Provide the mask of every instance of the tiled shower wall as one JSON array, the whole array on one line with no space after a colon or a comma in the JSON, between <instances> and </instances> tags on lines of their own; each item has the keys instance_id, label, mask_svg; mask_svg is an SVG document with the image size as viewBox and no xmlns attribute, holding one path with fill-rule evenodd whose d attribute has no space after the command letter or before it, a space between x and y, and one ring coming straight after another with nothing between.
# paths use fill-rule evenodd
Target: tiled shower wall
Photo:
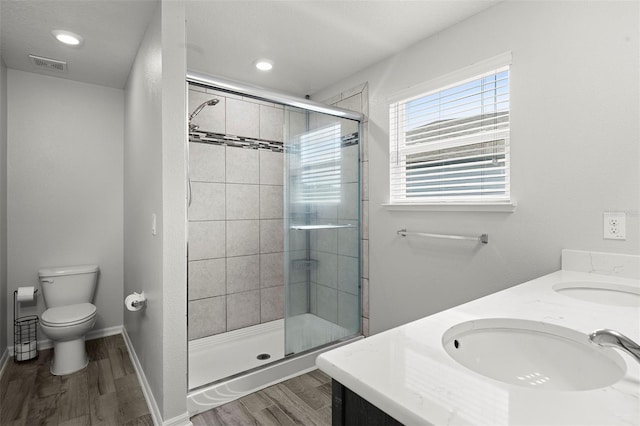
<instances>
[{"instance_id":1,"label":"tiled shower wall","mask_svg":"<svg viewBox=\"0 0 640 426\"><path fill-rule=\"evenodd\" d=\"M363 335L369 336L369 221L369 192L368 177L369 171L368 148L368 107L369 99L367 82L341 93L329 99L322 100L323 103L363 113L364 117L361 127L359 146L360 152L360 196L361 208L360 219L361 232L360 236L361 242L361 323Z\"/></svg>"},{"instance_id":2,"label":"tiled shower wall","mask_svg":"<svg viewBox=\"0 0 640 426\"><path fill-rule=\"evenodd\" d=\"M283 153L267 150L190 142L191 204L189 208L189 293L189 340L195 339L282 318L284 310L283 241ZM201 130L231 137L249 138L282 143L284 114L282 106L193 86L189 90L189 112L213 96L221 101L216 105L207 107L192 121Z\"/></svg>"},{"instance_id":3,"label":"tiled shower wall","mask_svg":"<svg viewBox=\"0 0 640 426\"><path fill-rule=\"evenodd\" d=\"M315 315L350 331L347 335L356 332L359 328L359 270L358 259L359 251L358 230L359 222L358 199L358 140L357 135L358 127L356 122L341 119L340 126L342 145L336 156L336 164L340 177L339 199L324 202L304 203L299 206L292 204L292 220L296 223L304 223L303 215L306 211L310 225L352 225L354 228L328 229L308 231L310 239L310 260L309 311ZM289 299L293 314L306 312L306 275L295 267L295 260L290 267L291 294ZM305 259L305 231L295 231L290 234L290 246L292 258ZM308 130L312 132L336 123L338 119L317 114L311 114L308 123Z\"/></svg>"}]
</instances>

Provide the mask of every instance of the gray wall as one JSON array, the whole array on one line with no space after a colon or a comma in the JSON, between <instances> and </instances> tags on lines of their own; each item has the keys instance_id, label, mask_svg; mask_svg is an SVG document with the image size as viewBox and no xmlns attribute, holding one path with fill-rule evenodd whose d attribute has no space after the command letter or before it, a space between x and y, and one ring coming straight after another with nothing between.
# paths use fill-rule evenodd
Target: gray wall
<instances>
[{"instance_id":1,"label":"gray wall","mask_svg":"<svg viewBox=\"0 0 640 426\"><path fill-rule=\"evenodd\" d=\"M154 409L162 418L155 421L184 421L186 417L187 364L186 309L186 228L185 176L186 165L184 112L186 108L186 101L184 77L186 72L184 21L184 5L179 2L161 2L151 21L139 49L125 89L124 207L124 294L144 291L148 301L145 310L133 313L125 310L124 324L142 368L154 401L157 405ZM152 214L157 217L157 234L152 236Z\"/></svg>"},{"instance_id":2,"label":"gray wall","mask_svg":"<svg viewBox=\"0 0 640 426\"><path fill-rule=\"evenodd\" d=\"M11 323L8 311L10 311L8 302L7 281L7 176L7 81L6 76L7 70L3 61L0 57L0 306L7 313L0 316L0 364L7 347L7 324Z\"/></svg>"},{"instance_id":3,"label":"gray wall","mask_svg":"<svg viewBox=\"0 0 640 426\"><path fill-rule=\"evenodd\" d=\"M83 264L98 264L101 271L94 302L97 308L97 320L94 330L120 326L122 322L123 239L122 234L123 107L124 91L116 89L9 69L7 73L8 99L8 179L7 183L8 271L7 298L20 286L39 286L37 272L39 268L49 266ZM36 313L40 314L44 309L43 297L38 297ZM8 315L12 316L12 300L8 300ZM11 326L7 328L10 345L12 340ZM26 308L21 314L30 313Z\"/></svg>"},{"instance_id":4,"label":"gray wall","mask_svg":"<svg viewBox=\"0 0 640 426\"><path fill-rule=\"evenodd\" d=\"M639 84L637 71L639 67L639 5L635 2L504 2L417 44L407 50L314 95L314 99L324 99L355 85L368 81L370 97L369 113L370 326L373 334L559 269L561 248L640 254L639 205ZM390 210L382 205L389 201L388 98L397 92L507 51L513 52L511 81L512 105L511 159L512 163L511 193L518 203L515 213ZM406 228L410 230L441 233L490 234L489 246L478 247L464 243L433 240L405 240L396 236L397 229ZM627 241L602 240L602 213L608 210L627 212Z\"/></svg>"}]
</instances>

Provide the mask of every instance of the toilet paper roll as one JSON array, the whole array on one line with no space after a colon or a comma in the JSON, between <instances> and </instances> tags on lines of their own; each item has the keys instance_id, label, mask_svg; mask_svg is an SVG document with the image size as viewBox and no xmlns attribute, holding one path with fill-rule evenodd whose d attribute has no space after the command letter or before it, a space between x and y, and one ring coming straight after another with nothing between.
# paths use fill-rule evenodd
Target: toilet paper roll
<instances>
[{"instance_id":1,"label":"toilet paper roll","mask_svg":"<svg viewBox=\"0 0 640 426\"><path fill-rule=\"evenodd\" d=\"M124 303L126 308L130 311L138 311L143 308L146 301L144 294L133 293L133 294L128 295L125 299Z\"/></svg>"},{"instance_id":2,"label":"toilet paper roll","mask_svg":"<svg viewBox=\"0 0 640 426\"><path fill-rule=\"evenodd\" d=\"M32 359L36 357L37 353L37 345L35 340L32 341L16 345L15 350L15 357L17 361L24 361Z\"/></svg>"},{"instance_id":3,"label":"toilet paper roll","mask_svg":"<svg viewBox=\"0 0 640 426\"><path fill-rule=\"evenodd\" d=\"M35 288L32 286L27 286L23 287L19 287L17 291L17 301L20 302L33 302L33 301L35 297Z\"/></svg>"}]
</instances>

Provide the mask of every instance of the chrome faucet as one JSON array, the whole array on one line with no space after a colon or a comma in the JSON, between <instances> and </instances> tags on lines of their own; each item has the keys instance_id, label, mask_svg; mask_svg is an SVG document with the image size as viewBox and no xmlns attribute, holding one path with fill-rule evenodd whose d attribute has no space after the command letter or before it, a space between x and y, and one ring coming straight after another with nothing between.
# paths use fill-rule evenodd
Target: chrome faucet
<instances>
[{"instance_id":1,"label":"chrome faucet","mask_svg":"<svg viewBox=\"0 0 640 426\"><path fill-rule=\"evenodd\" d=\"M612 347L620 349L631 355L636 361L640 362L640 345L639 345L624 335L616 331L608 329L600 329L594 331L589 336L589 340L593 343L605 347Z\"/></svg>"}]
</instances>

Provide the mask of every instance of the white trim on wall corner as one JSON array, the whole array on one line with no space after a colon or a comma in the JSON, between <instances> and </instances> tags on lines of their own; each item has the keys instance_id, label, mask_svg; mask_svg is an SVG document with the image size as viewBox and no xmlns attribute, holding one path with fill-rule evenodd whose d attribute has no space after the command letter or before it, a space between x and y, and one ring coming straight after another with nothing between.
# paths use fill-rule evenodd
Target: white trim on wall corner
<instances>
[{"instance_id":1,"label":"white trim on wall corner","mask_svg":"<svg viewBox=\"0 0 640 426\"><path fill-rule=\"evenodd\" d=\"M189 414L186 411L185 413L181 415L168 420L162 423L163 426L193 426L192 422L190 422Z\"/></svg>"},{"instance_id":2,"label":"white trim on wall corner","mask_svg":"<svg viewBox=\"0 0 640 426\"><path fill-rule=\"evenodd\" d=\"M132 343L124 326L122 329L122 334L131 360L135 370L145 398L151 414L154 425L171 426L192 426L188 412L165 421L162 420L162 416L152 392Z\"/></svg>"},{"instance_id":3,"label":"white trim on wall corner","mask_svg":"<svg viewBox=\"0 0 640 426\"><path fill-rule=\"evenodd\" d=\"M9 348L6 348L2 355L1 357L0 355L0 379L3 375L6 367L8 363L10 357L9 352Z\"/></svg>"},{"instance_id":4,"label":"white trim on wall corner","mask_svg":"<svg viewBox=\"0 0 640 426\"><path fill-rule=\"evenodd\" d=\"M123 326L122 333L129 355L135 370L145 398L151 414L154 425L163 425L161 414L143 370L132 343L125 328Z\"/></svg>"}]
</instances>

